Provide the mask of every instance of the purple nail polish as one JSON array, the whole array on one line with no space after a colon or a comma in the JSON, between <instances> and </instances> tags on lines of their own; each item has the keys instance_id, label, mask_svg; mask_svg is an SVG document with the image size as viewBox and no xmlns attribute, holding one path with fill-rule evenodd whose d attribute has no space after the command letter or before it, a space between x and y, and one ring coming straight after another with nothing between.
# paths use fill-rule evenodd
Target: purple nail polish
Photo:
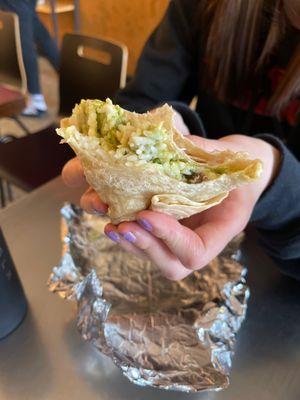
<instances>
[{"instance_id":1,"label":"purple nail polish","mask_svg":"<svg viewBox=\"0 0 300 400\"><path fill-rule=\"evenodd\" d=\"M126 232L123 236L125 240L132 243L136 241L136 236L131 232Z\"/></svg>"},{"instance_id":2,"label":"purple nail polish","mask_svg":"<svg viewBox=\"0 0 300 400\"><path fill-rule=\"evenodd\" d=\"M148 220L141 218L143 219L139 219L138 222L142 227L148 231L152 231L152 229L153 229L151 224L150 224Z\"/></svg>"},{"instance_id":3,"label":"purple nail polish","mask_svg":"<svg viewBox=\"0 0 300 400\"><path fill-rule=\"evenodd\" d=\"M111 240L115 242L119 242L120 241L120 237L119 236L116 232L112 231L108 231L110 232L106 232L106 234Z\"/></svg>"}]
</instances>

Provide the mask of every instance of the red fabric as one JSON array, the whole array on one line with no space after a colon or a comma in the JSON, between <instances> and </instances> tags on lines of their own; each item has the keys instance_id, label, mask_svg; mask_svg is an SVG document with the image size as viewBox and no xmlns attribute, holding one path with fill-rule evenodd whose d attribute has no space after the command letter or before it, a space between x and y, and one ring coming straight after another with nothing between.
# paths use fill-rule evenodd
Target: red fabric
<instances>
[{"instance_id":1,"label":"red fabric","mask_svg":"<svg viewBox=\"0 0 300 400\"><path fill-rule=\"evenodd\" d=\"M290 126L295 126L297 122L297 115L300 110L300 98L297 98L289 102L288 106L283 109L281 113L281 118L287 122ZM283 68L274 67L268 72L267 77L270 82L271 91L274 92L282 79L285 71ZM254 112L259 115L266 116L270 116L270 113L267 107L269 99L264 97L262 97L254 108ZM251 94L249 93L246 101L242 102L235 102L234 105L245 110L249 108L251 101Z\"/></svg>"},{"instance_id":2,"label":"red fabric","mask_svg":"<svg viewBox=\"0 0 300 400\"><path fill-rule=\"evenodd\" d=\"M0 106L4 105L5 104L20 100L24 97L22 93L18 91L16 91L0 85Z\"/></svg>"}]
</instances>

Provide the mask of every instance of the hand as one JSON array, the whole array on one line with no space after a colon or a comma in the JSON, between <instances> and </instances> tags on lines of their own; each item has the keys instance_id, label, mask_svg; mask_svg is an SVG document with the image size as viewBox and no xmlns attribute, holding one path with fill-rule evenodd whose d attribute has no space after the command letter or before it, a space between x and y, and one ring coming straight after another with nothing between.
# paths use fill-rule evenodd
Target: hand
<instances>
[{"instance_id":1,"label":"hand","mask_svg":"<svg viewBox=\"0 0 300 400\"><path fill-rule=\"evenodd\" d=\"M190 135L189 129L188 128L183 119L183 118L180 113L173 109L174 115L173 123L176 129L184 135Z\"/></svg>"},{"instance_id":2,"label":"hand","mask_svg":"<svg viewBox=\"0 0 300 400\"><path fill-rule=\"evenodd\" d=\"M262 159L264 166L263 173L259 180L230 192L229 196L219 205L187 219L179 221L170 216L160 213L147 210L138 213L136 222L126 222L116 226L109 223L105 229L106 234L123 248L137 255L148 258L153 261L167 278L177 280L184 278L194 270L202 268L216 256L220 253L230 240L244 229L249 220L255 204L263 192L270 184L278 172L280 161L280 154L278 150L263 140L240 135L231 135L218 140L210 140L192 136L189 137L202 148L208 151L218 150L247 151L251 157ZM85 181L82 169L78 160L74 159L68 162L63 171L63 178L68 186L81 186ZM81 198L81 206L88 212L97 212L106 213L107 205L103 204L95 192L90 188Z\"/></svg>"}]
</instances>

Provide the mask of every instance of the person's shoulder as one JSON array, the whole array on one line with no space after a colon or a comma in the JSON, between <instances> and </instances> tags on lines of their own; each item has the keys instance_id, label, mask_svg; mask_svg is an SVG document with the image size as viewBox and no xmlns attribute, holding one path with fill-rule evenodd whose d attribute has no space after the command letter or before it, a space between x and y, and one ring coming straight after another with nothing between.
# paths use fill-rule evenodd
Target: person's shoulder
<instances>
[{"instance_id":1,"label":"person's shoulder","mask_svg":"<svg viewBox=\"0 0 300 400\"><path fill-rule=\"evenodd\" d=\"M171 0L169 6L169 15L172 20L178 20L190 30L194 27L196 21L196 17L198 14L199 4L201 0Z\"/></svg>"},{"instance_id":2,"label":"person's shoulder","mask_svg":"<svg viewBox=\"0 0 300 400\"><path fill-rule=\"evenodd\" d=\"M195 11L197 10L199 6L200 0L171 0L170 3L170 5L172 5L176 8L182 12L186 15L190 15L188 16L194 15Z\"/></svg>"},{"instance_id":3,"label":"person's shoulder","mask_svg":"<svg viewBox=\"0 0 300 400\"><path fill-rule=\"evenodd\" d=\"M180 29L184 31L189 41L194 40L192 39L197 39L198 35L198 23L197 23L199 11L199 5L202 0L170 0L170 11L169 16L175 25L176 23L180 24Z\"/></svg>"}]
</instances>

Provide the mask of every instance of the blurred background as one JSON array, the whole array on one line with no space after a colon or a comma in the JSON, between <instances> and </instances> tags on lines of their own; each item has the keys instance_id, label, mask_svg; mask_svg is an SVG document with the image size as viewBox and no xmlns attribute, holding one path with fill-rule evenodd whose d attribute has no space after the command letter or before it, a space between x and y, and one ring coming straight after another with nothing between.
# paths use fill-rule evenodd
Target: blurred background
<instances>
[{"instance_id":1,"label":"blurred background","mask_svg":"<svg viewBox=\"0 0 300 400\"><path fill-rule=\"evenodd\" d=\"M151 32L158 23L167 7L169 0L82 0L78 4L78 9L80 27L79 30L81 34L97 37L102 37L116 40L125 44L128 48L128 68L127 72L129 76L133 74L138 57L147 38ZM56 118L58 107L58 76L45 58L39 55L39 63L42 89L49 109L49 114L41 118L37 119L21 118L31 133L46 126ZM58 42L60 48L64 34L74 32L75 14L75 2L71 0L56 0L56 16L58 24ZM37 12L40 19L48 30L53 38L55 37L53 18L51 11L50 1L42 0L37 3ZM0 134L13 130L18 136L23 135L23 131L10 120L6 120L0 119ZM141 2L142 4L142 14L141 11Z\"/></svg>"},{"instance_id":2,"label":"blurred background","mask_svg":"<svg viewBox=\"0 0 300 400\"><path fill-rule=\"evenodd\" d=\"M170 0L39 0L0 0L0 53L1 58L0 75L0 199L2 207L58 175L62 166L72 155L69 150L61 150L67 146L58 146L58 138L53 134L60 118L68 114L75 103L83 97L109 97L134 74L136 63L146 39L162 17ZM38 64L34 68L35 58Z\"/></svg>"}]
</instances>

